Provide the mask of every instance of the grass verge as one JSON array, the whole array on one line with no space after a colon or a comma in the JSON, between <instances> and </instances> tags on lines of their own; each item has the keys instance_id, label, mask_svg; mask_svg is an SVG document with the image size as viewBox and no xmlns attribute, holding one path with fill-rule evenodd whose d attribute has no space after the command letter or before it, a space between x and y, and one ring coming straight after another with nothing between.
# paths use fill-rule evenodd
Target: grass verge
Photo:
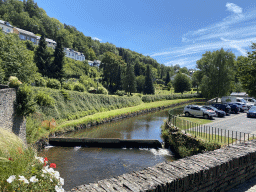
<instances>
[{"instance_id":1,"label":"grass verge","mask_svg":"<svg viewBox=\"0 0 256 192\"><path fill-rule=\"evenodd\" d=\"M56 127L56 130L65 130L66 127L73 127L80 124L85 124L100 121L111 118L121 115L128 115L131 113L137 112L154 108L161 107L165 107L174 104L191 101L192 102L197 99L195 98L191 99L185 99L171 100L161 101L149 103L143 103L139 105L132 107L125 108L113 110L106 112L97 113L92 115L87 116L76 120L67 121L63 123Z\"/></svg>"}]
</instances>

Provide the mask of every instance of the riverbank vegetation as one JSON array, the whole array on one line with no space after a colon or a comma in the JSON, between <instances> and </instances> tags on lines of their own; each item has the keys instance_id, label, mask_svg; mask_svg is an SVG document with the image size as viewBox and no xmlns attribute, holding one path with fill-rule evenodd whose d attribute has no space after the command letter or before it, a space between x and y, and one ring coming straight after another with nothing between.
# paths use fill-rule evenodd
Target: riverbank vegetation
<instances>
[{"instance_id":1,"label":"riverbank vegetation","mask_svg":"<svg viewBox=\"0 0 256 192\"><path fill-rule=\"evenodd\" d=\"M56 164L52 163L48 163L48 159L41 157L37 157L34 149L25 145L15 134L1 128L0 129L0 191L4 192L15 191L20 191L24 192L33 191L58 191L57 189L61 190L64 184L64 180L59 176L59 172L56 171L52 168L56 168ZM50 166L50 168L47 167Z\"/></svg>"}]
</instances>

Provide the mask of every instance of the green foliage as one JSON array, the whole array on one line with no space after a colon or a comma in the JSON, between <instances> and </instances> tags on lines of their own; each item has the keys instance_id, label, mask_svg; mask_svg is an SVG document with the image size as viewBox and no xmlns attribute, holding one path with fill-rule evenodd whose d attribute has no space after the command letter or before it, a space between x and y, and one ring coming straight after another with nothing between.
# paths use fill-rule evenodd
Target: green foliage
<instances>
[{"instance_id":1,"label":"green foliage","mask_svg":"<svg viewBox=\"0 0 256 192\"><path fill-rule=\"evenodd\" d=\"M73 89L75 91L84 92L85 90L85 86L83 84L79 83L75 83Z\"/></svg>"},{"instance_id":2,"label":"green foliage","mask_svg":"<svg viewBox=\"0 0 256 192\"><path fill-rule=\"evenodd\" d=\"M98 86L97 84L92 78L88 78L90 77L83 75L85 76L81 76L79 79L79 81L83 86L84 84L85 90L89 90L90 87L95 87L102 86L102 85L98 83Z\"/></svg>"},{"instance_id":3,"label":"green foliage","mask_svg":"<svg viewBox=\"0 0 256 192\"><path fill-rule=\"evenodd\" d=\"M69 90L73 90L73 83L69 82L63 82L62 87L64 89Z\"/></svg>"},{"instance_id":4,"label":"green foliage","mask_svg":"<svg viewBox=\"0 0 256 192\"><path fill-rule=\"evenodd\" d=\"M73 59L66 57L65 58L65 62L63 67L64 75L67 78L73 77L78 78L81 76L86 75L90 75L90 67L87 60L83 61L77 61ZM96 74L93 76L97 76L98 75L96 71ZM92 72L94 72L93 70Z\"/></svg>"},{"instance_id":5,"label":"green foliage","mask_svg":"<svg viewBox=\"0 0 256 192\"><path fill-rule=\"evenodd\" d=\"M114 93L116 94L114 95L123 96L127 93L123 90L118 90Z\"/></svg>"},{"instance_id":6,"label":"green foliage","mask_svg":"<svg viewBox=\"0 0 256 192\"><path fill-rule=\"evenodd\" d=\"M69 100L70 101L71 100L70 95L66 90L62 89L61 88L61 92L65 100Z\"/></svg>"},{"instance_id":7,"label":"green foliage","mask_svg":"<svg viewBox=\"0 0 256 192\"><path fill-rule=\"evenodd\" d=\"M17 114L21 116L26 116L34 112L35 112L36 108L35 107L35 103L33 93L31 88L32 87L26 84L21 85L17 91L17 94L16 99L15 106Z\"/></svg>"},{"instance_id":8,"label":"green foliage","mask_svg":"<svg viewBox=\"0 0 256 192\"><path fill-rule=\"evenodd\" d=\"M34 60L38 68L40 74L41 72L42 76L46 76L50 77L52 76L51 71L52 66L51 63L51 56L49 50L48 52L47 43L44 35L42 35L39 41L39 45L36 49L34 57Z\"/></svg>"},{"instance_id":9,"label":"green foliage","mask_svg":"<svg viewBox=\"0 0 256 192\"><path fill-rule=\"evenodd\" d=\"M152 74L151 75L151 70L148 64L147 67L145 80L144 87L144 91L143 89L144 94L153 94L155 93L155 89L153 85Z\"/></svg>"},{"instance_id":10,"label":"green foliage","mask_svg":"<svg viewBox=\"0 0 256 192\"><path fill-rule=\"evenodd\" d=\"M125 91L129 94L136 92L136 80L134 72L134 69L132 65L130 64L127 65L126 73L124 79L123 87Z\"/></svg>"},{"instance_id":11,"label":"green foliage","mask_svg":"<svg viewBox=\"0 0 256 192\"><path fill-rule=\"evenodd\" d=\"M191 81L187 75L181 73L177 73L174 79L173 86L176 93L179 92L183 93L185 91L189 91L191 88Z\"/></svg>"},{"instance_id":12,"label":"green foliage","mask_svg":"<svg viewBox=\"0 0 256 192\"><path fill-rule=\"evenodd\" d=\"M196 94L184 94L182 95L143 95L142 97L142 101L147 103L152 102L166 100L180 99L183 98L195 98L199 96Z\"/></svg>"},{"instance_id":13,"label":"green foliage","mask_svg":"<svg viewBox=\"0 0 256 192\"><path fill-rule=\"evenodd\" d=\"M140 75L142 76L137 76L136 79L137 91L138 93L142 93L145 85L145 76Z\"/></svg>"},{"instance_id":14,"label":"green foliage","mask_svg":"<svg viewBox=\"0 0 256 192\"><path fill-rule=\"evenodd\" d=\"M251 49L253 49L253 51L248 54L248 57L244 57L242 56L238 57L237 62L238 70L236 75L238 76L241 83L243 87L250 96L256 96L256 89L255 85L256 79L256 53L255 48L256 50L256 44L254 43L252 43Z\"/></svg>"},{"instance_id":15,"label":"green foliage","mask_svg":"<svg viewBox=\"0 0 256 192\"><path fill-rule=\"evenodd\" d=\"M168 71L166 76L165 83L166 87L170 81L170 76Z\"/></svg>"},{"instance_id":16,"label":"green foliage","mask_svg":"<svg viewBox=\"0 0 256 192\"><path fill-rule=\"evenodd\" d=\"M198 74L202 77L201 84L200 88L204 97L206 98L221 97L226 95L230 92L231 88L231 83L234 77L234 70L235 56L232 52L226 51L223 49L211 52L206 52L201 59L197 61L197 67L201 72L203 74Z\"/></svg>"},{"instance_id":17,"label":"green foliage","mask_svg":"<svg viewBox=\"0 0 256 192\"><path fill-rule=\"evenodd\" d=\"M42 91L46 93L55 100L55 107L47 106L42 106L38 105L37 112L44 115L44 118L49 119L65 119L67 118L72 119L69 117L79 118L85 116L89 114L93 114L97 112L104 111L126 107L134 106L143 103L139 97L124 97L110 96L102 94L91 94L83 92L71 91L66 90L63 95L63 90L58 90L46 88L41 88L34 87L33 89L35 93L33 94L37 95L37 93ZM71 100L67 100L64 95L67 93Z\"/></svg>"},{"instance_id":18,"label":"green foliage","mask_svg":"<svg viewBox=\"0 0 256 192\"><path fill-rule=\"evenodd\" d=\"M109 95L108 94L108 90L106 88L102 87L98 87L98 89L96 93L99 94Z\"/></svg>"},{"instance_id":19,"label":"green foliage","mask_svg":"<svg viewBox=\"0 0 256 192\"><path fill-rule=\"evenodd\" d=\"M36 94L35 99L36 103L41 106L54 106L55 101L53 101L55 100L46 93L42 91L40 91Z\"/></svg>"},{"instance_id":20,"label":"green foliage","mask_svg":"<svg viewBox=\"0 0 256 192\"><path fill-rule=\"evenodd\" d=\"M116 90L116 84L117 86L119 82L118 75L119 67L120 65L121 69L125 68L126 64L125 63L121 58L122 57L118 56L111 52L106 52L104 55L104 56L100 65L100 69L104 70L103 71L103 80L106 81L110 91L113 92L117 91Z\"/></svg>"},{"instance_id":21,"label":"green foliage","mask_svg":"<svg viewBox=\"0 0 256 192\"><path fill-rule=\"evenodd\" d=\"M57 44L55 48L54 55L54 59L53 64L51 70L51 76L57 79L62 80L60 79L64 77L63 65L64 67L64 61L65 53L63 47L63 38L58 36L56 44L57 42Z\"/></svg>"},{"instance_id":22,"label":"green foliage","mask_svg":"<svg viewBox=\"0 0 256 192\"><path fill-rule=\"evenodd\" d=\"M34 82L34 79L38 76L36 64L33 61L33 52L28 50L27 49L25 45L21 42L16 34L4 34L0 30L0 69L1 77L2 81L7 81L10 76L15 76L21 81L24 83L29 83Z\"/></svg>"},{"instance_id":23,"label":"green foliage","mask_svg":"<svg viewBox=\"0 0 256 192\"><path fill-rule=\"evenodd\" d=\"M8 87L9 86L11 88L17 88L23 83L19 81L18 78L14 76L10 76L9 81Z\"/></svg>"},{"instance_id":24,"label":"green foliage","mask_svg":"<svg viewBox=\"0 0 256 192\"><path fill-rule=\"evenodd\" d=\"M35 86L40 87L45 87L47 85L47 81L42 77L38 77L40 78L36 78L35 81Z\"/></svg>"},{"instance_id":25,"label":"green foliage","mask_svg":"<svg viewBox=\"0 0 256 192\"><path fill-rule=\"evenodd\" d=\"M47 87L55 89L60 89L61 85L60 81L59 81L56 79L48 79L47 83Z\"/></svg>"}]
</instances>

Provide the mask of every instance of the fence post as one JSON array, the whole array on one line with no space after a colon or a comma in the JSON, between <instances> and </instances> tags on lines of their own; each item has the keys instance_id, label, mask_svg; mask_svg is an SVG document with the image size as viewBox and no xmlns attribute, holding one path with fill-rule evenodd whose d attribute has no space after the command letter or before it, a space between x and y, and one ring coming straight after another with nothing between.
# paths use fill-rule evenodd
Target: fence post
<instances>
[{"instance_id":1,"label":"fence post","mask_svg":"<svg viewBox=\"0 0 256 192\"><path fill-rule=\"evenodd\" d=\"M218 129L218 143L219 141L219 127Z\"/></svg>"},{"instance_id":2,"label":"fence post","mask_svg":"<svg viewBox=\"0 0 256 192\"><path fill-rule=\"evenodd\" d=\"M224 142L226 143L226 128L225 131L225 135L224 139L225 141Z\"/></svg>"},{"instance_id":3,"label":"fence post","mask_svg":"<svg viewBox=\"0 0 256 192\"><path fill-rule=\"evenodd\" d=\"M232 132L232 146L233 144L233 130Z\"/></svg>"},{"instance_id":4,"label":"fence post","mask_svg":"<svg viewBox=\"0 0 256 192\"><path fill-rule=\"evenodd\" d=\"M236 132L236 145L237 143L237 130Z\"/></svg>"},{"instance_id":5,"label":"fence post","mask_svg":"<svg viewBox=\"0 0 256 192\"><path fill-rule=\"evenodd\" d=\"M245 142L245 132L244 134L244 144Z\"/></svg>"},{"instance_id":6,"label":"fence post","mask_svg":"<svg viewBox=\"0 0 256 192\"><path fill-rule=\"evenodd\" d=\"M229 129L228 131L228 147L229 145Z\"/></svg>"},{"instance_id":7,"label":"fence post","mask_svg":"<svg viewBox=\"0 0 256 192\"><path fill-rule=\"evenodd\" d=\"M222 142L222 128L221 130L221 144Z\"/></svg>"},{"instance_id":8,"label":"fence post","mask_svg":"<svg viewBox=\"0 0 256 192\"><path fill-rule=\"evenodd\" d=\"M241 142L241 131L240 133L240 144Z\"/></svg>"},{"instance_id":9,"label":"fence post","mask_svg":"<svg viewBox=\"0 0 256 192\"><path fill-rule=\"evenodd\" d=\"M213 139L213 126L212 128L212 141Z\"/></svg>"}]
</instances>

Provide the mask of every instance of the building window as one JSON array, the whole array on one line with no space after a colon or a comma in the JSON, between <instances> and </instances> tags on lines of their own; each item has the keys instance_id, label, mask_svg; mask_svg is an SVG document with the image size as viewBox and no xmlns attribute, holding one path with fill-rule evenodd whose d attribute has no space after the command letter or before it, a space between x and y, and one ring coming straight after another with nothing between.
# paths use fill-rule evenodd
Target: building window
<instances>
[{"instance_id":1,"label":"building window","mask_svg":"<svg viewBox=\"0 0 256 192\"><path fill-rule=\"evenodd\" d=\"M8 32L10 32L10 29L7 29Z\"/></svg>"},{"instance_id":2,"label":"building window","mask_svg":"<svg viewBox=\"0 0 256 192\"><path fill-rule=\"evenodd\" d=\"M24 35L20 34L20 39L25 40L26 38Z\"/></svg>"}]
</instances>

